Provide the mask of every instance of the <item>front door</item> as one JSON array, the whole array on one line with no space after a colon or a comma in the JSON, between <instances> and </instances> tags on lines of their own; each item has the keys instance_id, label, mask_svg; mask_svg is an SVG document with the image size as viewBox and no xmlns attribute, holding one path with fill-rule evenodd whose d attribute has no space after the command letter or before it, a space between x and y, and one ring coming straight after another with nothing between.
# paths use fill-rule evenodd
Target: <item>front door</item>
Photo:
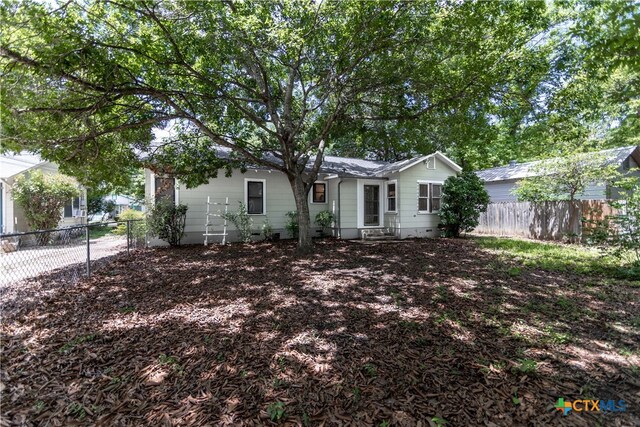
<instances>
[{"instance_id":1,"label":"front door","mask_svg":"<svg viewBox=\"0 0 640 427\"><path fill-rule=\"evenodd\" d=\"M364 185L364 226L380 226L380 185Z\"/></svg>"}]
</instances>

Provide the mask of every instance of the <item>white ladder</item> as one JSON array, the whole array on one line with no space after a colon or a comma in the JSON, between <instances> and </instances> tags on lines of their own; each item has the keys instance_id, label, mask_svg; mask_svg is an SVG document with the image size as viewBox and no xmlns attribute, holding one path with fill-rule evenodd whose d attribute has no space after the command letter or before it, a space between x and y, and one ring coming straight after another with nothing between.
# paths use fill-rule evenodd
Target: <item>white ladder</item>
<instances>
[{"instance_id":1,"label":"white ladder","mask_svg":"<svg viewBox=\"0 0 640 427\"><path fill-rule=\"evenodd\" d=\"M204 245L207 246L209 242L208 240L209 236L222 236L222 245L226 244L227 228L227 222L226 215L228 211L228 197L226 198L224 203L214 202L210 202L210 198L208 195L207 200L207 207L205 229L205 233L202 235L205 237L204 241ZM210 232L209 228L215 225L211 222L210 218L223 218L223 229L222 233L218 233ZM219 209L216 213L211 213L211 205L216 206L224 205L224 214L219 213L220 211Z\"/></svg>"}]
</instances>

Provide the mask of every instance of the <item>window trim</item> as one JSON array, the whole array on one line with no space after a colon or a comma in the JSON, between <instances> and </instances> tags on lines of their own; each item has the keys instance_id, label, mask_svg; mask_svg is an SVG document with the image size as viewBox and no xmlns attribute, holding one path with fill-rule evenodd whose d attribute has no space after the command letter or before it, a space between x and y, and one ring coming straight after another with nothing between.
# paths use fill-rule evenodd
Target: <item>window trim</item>
<instances>
[{"instance_id":1,"label":"window trim","mask_svg":"<svg viewBox=\"0 0 640 427\"><path fill-rule=\"evenodd\" d=\"M326 205L328 202L328 185L327 181L322 181L318 180L313 182L310 193L310 198L309 203L312 204ZM315 202L314 200L314 196L315 192L314 191L315 184L320 184L324 185L324 189L325 201L323 202Z\"/></svg>"},{"instance_id":2,"label":"window trim","mask_svg":"<svg viewBox=\"0 0 640 427\"><path fill-rule=\"evenodd\" d=\"M390 180L385 183L385 213L397 213L398 211L398 184L397 180ZM395 193L394 197L395 201L395 208L394 210L390 210L388 205L389 197L389 190L388 188L390 184L396 185L395 186Z\"/></svg>"},{"instance_id":3,"label":"window trim","mask_svg":"<svg viewBox=\"0 0 640 427\"><path fill-rule=\"evenodd\" d=\"M266 179L250 178L244 178L244 202L247 210L247 214L253 216L263 216L267 215L267 204ZM249 213L248 210L249 203L248 202L248 182L261 182L263 185L263 192L262 196L263 202L263 206L262 213Z\"/></svg>"},{"instance_id":4,"label":"window trim","mask_svg":"<svg viewBox=\"0 0 640 427\"><path fill-rule=\"evenodd\" d=\"M417 196L416 200L417 206L417 212L419 215L436 214L440 211L431 211L432 204L431 206L432 198L432 185L435 184L443 186L445 181L423 180L417 180ZM428 190L427 203L427 210L419 210L420 189L420 185L427 185ZM442 192L440 197L442 199Z\"/></svg>"},{"instance_id":5,"label":"window trim","mask_svg":"<svg viewBox=\"0 0 640 427\"><path fill-rule=\"evenodd\" d=\"M441 201L443 193L443 187L444 183L436 182L431 182L430 184L429 199L429 203L430 213L439 213L441 209L435 210L432 209L432 201L434 197L433 194L433 185L439 185L441 189L440 192L440 197L437 198L440 202L440 208L441 206Z\"/></svg>"}]
</instances>

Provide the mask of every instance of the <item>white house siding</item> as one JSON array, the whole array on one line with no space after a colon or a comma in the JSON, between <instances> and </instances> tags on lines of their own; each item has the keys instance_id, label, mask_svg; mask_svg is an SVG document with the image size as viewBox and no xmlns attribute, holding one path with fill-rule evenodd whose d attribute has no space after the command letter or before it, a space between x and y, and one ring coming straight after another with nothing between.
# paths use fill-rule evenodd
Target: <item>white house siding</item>
<instances>
[{"instance_id":1,"label":"white house siding","mask_svg":"<svg viewBox=\"0 0 640 427\"><path fill-rule=\"evenodd\" d=\"M203 243L207 208L206 201L209 196L211 203L224 203L226 197L230 200L228 208L230 212L237 211L240 202L245 202L245 179L265 180L265 215L251 215L253 222L253 229L255 233L260 233L264 222L268 218L275 232L281 234L281 238L289 237L285 229L286 217L287 212L296 210L293 194L289 182L284 174L275 171L249 170L244 174L235 169L231 177L225 177L222 173L218 178L212 179L207 184L189 189L183 183L177 182L176 202L184 204L188 206L185 229L185 235L182 242L186 244ZM320 229L314 225L314 217L322 210L332 210L331 198L333 197L331 187L327 185L328 195L328 202L323 204L309 204L311 221L313 230ZM147 170L145 174L147 198L153 199L152 189L153 174ZM210 232L222 232L222 218L212 217L210 222L217 225L210 228ZM237 233L235 227L228 222L229 241L237 240ZM225 206L219 205L211 205L211 212L223 211ZM220 237L209 238L210 241L220 241ZM151 244L160 244L158 240L153 240Z\"/></svg>"},{"instance_id":2,"label":"white house siding","mask_svg":"<svg viewBox=\"0 0 640 427\"><path fill-rule=\"evenodd\" d=\"M340 231L339 236L344 239L352 239L359 238L359 234L357 224L357 188L356 186L357 180L352 178L336 178L331 180L332 182L330 197L335 199L339 218L338 222L340 226ZM338 202L338 192L340 199Z\"/></svg>"},{"instance_id":3,"label":"white house siding","mask_svg":"<svg viewBox=\"0 0 640 427\"><path fill-rule=\"evenodd\" d=\"M424 214L418 213L418 181L426 181L438 183L443 183L448 177L456 175L456 172L443 162L436 159L435 165L436 169L428 169L425 164L421 162L404 171L389 177L391 179L398 179L399 199L398 197L399 217L397 220L400 224L399 238L426 237L435 237L439 235L437 227L440 221L438 213L430 213Z\"/></svg>"}]
</instances>

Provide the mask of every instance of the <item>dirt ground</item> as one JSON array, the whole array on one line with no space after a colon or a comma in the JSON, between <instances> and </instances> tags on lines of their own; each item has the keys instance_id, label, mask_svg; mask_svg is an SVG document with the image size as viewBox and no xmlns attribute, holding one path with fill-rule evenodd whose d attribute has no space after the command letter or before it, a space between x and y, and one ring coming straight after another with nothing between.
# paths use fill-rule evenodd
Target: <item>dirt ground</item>
<instances>
[{"instance_id":1,"label":"dirt ground","mask_svg":"<svg viewBox=\"0 0 640 427\"><path fill-rule=\"evenodd\" d=\"M318 243L314 254L297 256L292 242L147 250L128 257L121 255L75 286L65 286L46 276L30 282L30 290L47 289L31 299L9 292L3 298L1 381L2 407L0 425L346 425L399 426L640 425L640 287L630 282L530 269L478 248L472 240L422 240L372 244L327 240ZM569 412L565 417L553 407L559 398L626 401L626 412Z\"/></svg>"}]
</instances>

